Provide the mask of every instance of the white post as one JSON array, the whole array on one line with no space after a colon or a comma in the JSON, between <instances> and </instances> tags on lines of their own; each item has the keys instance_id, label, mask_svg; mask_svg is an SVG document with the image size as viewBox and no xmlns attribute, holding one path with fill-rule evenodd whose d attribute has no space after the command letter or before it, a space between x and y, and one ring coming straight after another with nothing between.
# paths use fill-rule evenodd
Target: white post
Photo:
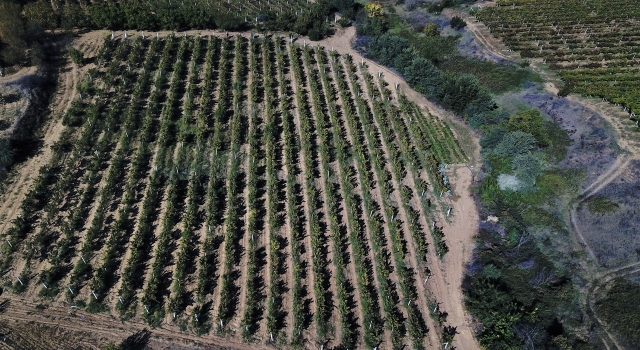
<instances>
[{"instance_id":1,"label":"white post","mask_svg":"<svg viewBox=\"0 0 640 350\"><path fill-rule=\"evenodd\" d=\"M127 33L125 29L124 33L124 37L126 40L127 36Z\"/></svg>"},{"instance_id":2,"label":"white post","mask_svg":"<svg viewBox=\"0 0 640 350\"><path fill-rule=\"evenodd\" d=\"M144 305L144 307L146 311L147 315L149 313L148 306L146 305Z\"/></svg>"},{"instance_id":3,"label":"white post","mask_svg":"<svg viewBox=\"0 0 640 350\"><path fill-rule=\"evenodd\" d=\"M8 239L7 242L12 249L13 247L10 241Z\"/></svg>"},{"instance_id":4,"label":"white post","mask_svg":"<svg viewBox=\"0 0 640 350\"><path fill-rule=\"evenodd\" d=\"M113 41L114 37L114 33L115 32L111 31L111 38Z\"/></svg>"},{"instance_id":5,"label":"white post","mask_svg":"<svg viewBox=\"0 0 640 350\"><path fill-rule=\"evenodd\" d=\"M71 287L69 285L68 288L71 294L75 294L74 293Z\"/></svg>"},{"instance_id":6,"label":"white post","mask_svg":"<svg viewBox=\"0 0 640 350\"><path fill-rule=\"evenodd\" d=\"M141 34L142 34L142 38L145 39L144 31L142 31Z\"/></svg>"},{"instance_id":7,"label":"white post","mask_svg":"<svg viewBox=\"0 0 640 350\"><path fill-rule=\"evenodd\" d=\"M97 296L93 290L92 292L91 292L95 299L97 300Z\"/></svg>"}]
</instances>

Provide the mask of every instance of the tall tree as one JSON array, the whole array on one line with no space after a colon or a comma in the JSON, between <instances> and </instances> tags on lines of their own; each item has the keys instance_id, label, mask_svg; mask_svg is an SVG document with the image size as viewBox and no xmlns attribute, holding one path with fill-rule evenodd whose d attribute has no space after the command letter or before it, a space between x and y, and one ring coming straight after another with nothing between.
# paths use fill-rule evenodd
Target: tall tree
<instances>
[{"instance_id":1,"label":"tall tree","mask_svg":"<svg viewBox=\"0 0 640 350\"><path fill-rule=\"evenodd\" d=\"M27 47L25 28L24 22L21 15L22 10L19 4L7 1L0 2L0 40L3 44L1 55L3 60L9 64L16 64L22 62L25 57L25 51Z\"/></svg>"}]
</instances>

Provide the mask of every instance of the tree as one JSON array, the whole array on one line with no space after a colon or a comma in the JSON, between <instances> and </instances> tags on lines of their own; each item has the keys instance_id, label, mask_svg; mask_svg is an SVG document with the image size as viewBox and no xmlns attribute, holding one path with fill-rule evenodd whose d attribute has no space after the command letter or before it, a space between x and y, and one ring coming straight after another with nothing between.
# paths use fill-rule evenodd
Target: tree
<instances>
[{"instance_id":1,"label":"tree","mask_svg":"<svg viewBox=\"0 0 640 350\"><path fill-rule=\"evenodd\" d=\"M79 65L82 65L84 61L84 55L81 51L74 48L72 48L69 50L69 54L73 62Z\"/></svg>"},{"instance_id":2,"label":"tree","mask_svg":"<svg viewBox=\"0 0 640 350\"><path fill-rule=\"evenodd\" d=\"M25 57L25 52L28 46L25 36L25 26L21 14L21 8L19 4L5 1L0 3L0 41L5 44L1 53L3 59L6 63L13 64L17 64L23 61Z\"/></svg>"},{"instance_id":3,"label":"tree","mask_svg":"<svg viewBox=\"0 0 640 350\"><path fill-rule=\"evenodd\" d=\"M523 155L529 153L536 146L536 141L532 134L521 131L514 131L506 134L500 143L495 148L493 152L495 156L512 158L519 155Z\"/></svg>"},{"instance_id":4,"label":"tree","mask_svg":"<svg viewBox=\"0 0 640 350\"><path fill-rule=\"evenodd\" d=\"M536 157L534 157L531 153L528 153L515 156L512 161L512 168L515 174L524 184L525 189L531 190L535 185L536 181L536 177L540 175L542 171L542 166Z\"/></svg>"},{"instance_id":5,"label":"tree","mask_svg":"<svg viewBox=\"0 0 640 350\"><path fill-rule=\"evenodd\" d=\"M529 109L513 115L509 119L507 126L508 131L521 131L532 134L540 147L545 147L550 145L550 139L547 130L547 123L544 118L537 109Z\"/></svg>"},{"instance_id":6,"label":"tree","mask_svg":"<svg viewBox=\"0 0 640 350\"><path fill-rule=\"evenodd\" d=\"M382 5L378 4L371 3L367 3L364 8L367 15L367 16L371 18L376 17L383 17L384 15L384 11L382 7Z\"/></svg>"},{"instance_id":7,"label":"tree","mask_svg":"<svg viewBox=\"0 0 640 350\"><path fill-rule=\"evenodd\" d=\"M6 172L8 167L10 166L13 160L14 151L11 145L10 141L6 136L0 137L0 179L2 174Z\"/></svg>"},{"instance_id":8,"label":"tree","mask_svg":"<svg viewBox=\"0 0 640 350\"><path fill-rule=\"evenodd\" d=\"M429 23L424 27L423 32L427 37L435 37L440 35L440 32L438 27L437 24L433 23Z\"/></svg>"},{"instance_id":9,"label":"tree","mask_svg":"<svg viewBox=\"0 0 640 350\"><path fill-rule=\"evenodd\" d=\"M406 39L387 33L386 33L381 36L375 37L370 45L366 57L375 59L385 66L394 66L395 59L410 47L409 43Z\"/></svg>"},{"instance_id":10,"label":"tree","mask_svg":"<svg viewBox=\"0 0 640 350\"><path fill-rule=\"evenodd\" d=\"M52 11L51 5L42 0L31 3L25 5L23 9L23 13L27 22L32 22L47 30L56 28L58 24L58 17L56 12Z\"/></svg>"},{"instance_id":11,"label":"tree","mask_svg":"<svg viewBox=\"0 0 640 350\"><path fill-rule=\"evenodd\" d=\"M66 2L62 9L61 20L61 24L62 28L66 30L70 30L76 27L84 27L88 25L87 16L82 8L78 4L70 2Z\"/></svg>"}]
</instances>

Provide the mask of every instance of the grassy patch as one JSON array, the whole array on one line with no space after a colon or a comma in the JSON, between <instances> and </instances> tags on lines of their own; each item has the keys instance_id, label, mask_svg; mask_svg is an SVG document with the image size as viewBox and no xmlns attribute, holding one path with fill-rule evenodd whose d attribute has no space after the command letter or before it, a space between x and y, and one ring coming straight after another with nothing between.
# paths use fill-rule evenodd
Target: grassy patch
<instances>
[{"instance_id":1,"label":"grassy patch","mask_svg":"<svg viewBox=\"0 0 640 350\"><path fill-rule=\"evenodd\" d=\"M481 84L490 91L498 94L517 89L523 86L524 83L529 81L542 82L541 77L532 71L511 65L502 65L493 62L459 56L455 56L439 62L438 67L446 71L450 71L460 74L471 74L477 77Z\"/></svg>"},{"instance_id":2,"label":"grassy patch","mask_svg":"<svg viewBox=\"0 0 640 350\"><path fill-rule=\"evenodd\" d=\"M397 35L408 40L411 45L418 53L422 57L431 61L438 65L441 61L448 60L450 56L456 54L457 50L456 46L459 36L436 36L428 37L423 34L414 32L408 28L403 30L398 31Z\"/></svg>"},{"instance_id":3,"label":"grassy patch","mask_svg":"<svg viewBox=\"0 0 640 350\"><path fill-rule=\"evenodd\" d=\"M591 213L596 214L602 214L615 212L619 208L619 204L606 197L599 196L590 198L586 201L587 207Z\"/></svg>"},{"instance_id":4,"label":"grassy patch","mask_svg":"<svg viewBox=\"0 0 640 350\"><path fill-rule=\"evenodd\" d=\"M537 189L536 191L522 196L522 200L527 203L533 205L540 205L546 203L553 198L557 198L563 194L568 192L577 191L578 186L584 178L583 172L579 170L565 169L551 169L543 172L536 180Z\"/></svg>"}]
</instances>

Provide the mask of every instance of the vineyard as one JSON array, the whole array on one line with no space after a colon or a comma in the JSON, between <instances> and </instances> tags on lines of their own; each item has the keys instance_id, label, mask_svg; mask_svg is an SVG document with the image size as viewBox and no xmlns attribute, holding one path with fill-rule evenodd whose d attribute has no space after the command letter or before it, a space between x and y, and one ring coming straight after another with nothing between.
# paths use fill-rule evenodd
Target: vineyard
<instances>
[{"instance_id":1,"label":"vineyard","mask_svg":"<svg viewBox=\"0 0 640 350\"><path fill-rule=\"evenodd\" d=\"M300 347L311 341L346 349L368 346L432 348L426 334L441 331L427 327L432 316L446 318L427 297L424 281L430 274L429 265L448 252L446 237L442 227L440 198L450 190L446 165L468 160L450 128L437 117L423 113L419 106L352 57L319 47L294 44L290 38L251 36L187 36L106 38L93 67L78 85L78 97L63 116L64 129L47 165L40 168L18 212L2 234L0 269L6 293L64 301L90 312L111 314L124 320L139 319L154 327L171 322L188 332L236 337L244 341ZM445 331L441 339L443 343L453 336Z\"/></svg>"},{"instance_id":2,"label":"vineyard","mask_svg":"<svg viewBox=\"0 0 640 350\"><path fill-rule=\"evenodd\" d=\"M475 15L490 28L491 32L498 37L510 48L519 52L524 57L539 57L557 71L566 84L565 92L573 91L586 96L598 97L623 106L629 112L631 117L636 120L634 111L640 110L640 83L637 79L640 68L640 7L637 1L616 0L604 2L593 0L573 0L569 1L499 0L497 6L485 7L478 11L474 11Z\"/></svg>"}]
</instances>

